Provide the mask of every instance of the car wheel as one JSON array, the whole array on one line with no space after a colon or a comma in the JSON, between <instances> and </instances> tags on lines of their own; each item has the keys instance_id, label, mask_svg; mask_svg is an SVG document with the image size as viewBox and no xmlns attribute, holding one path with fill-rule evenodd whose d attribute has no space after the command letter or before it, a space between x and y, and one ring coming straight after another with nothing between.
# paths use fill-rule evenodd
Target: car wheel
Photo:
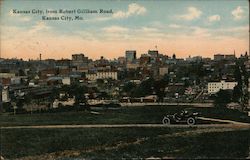
<instances>
[{"instance_id":1,"label":"car wheel","mask_svg":"<svg viewBox=\"0 0 250 160\"><path fill-rule=\"evenodd\" d=\"M163 124L166 125L170 125L170 123L171 123L169 118L165 117L164 117L162 121Z\"/></svg>"},{"instance_id":2,"label":"car wheel","mask_svg":"<svg viewBox=\"0 0 250 160\"><path fill-rule=\"evenodd\" d=\"M190 125L194 125L196 122L195 118L191 117L190 116L187 120L187 124Z\"/></svg>"}]
</instances>

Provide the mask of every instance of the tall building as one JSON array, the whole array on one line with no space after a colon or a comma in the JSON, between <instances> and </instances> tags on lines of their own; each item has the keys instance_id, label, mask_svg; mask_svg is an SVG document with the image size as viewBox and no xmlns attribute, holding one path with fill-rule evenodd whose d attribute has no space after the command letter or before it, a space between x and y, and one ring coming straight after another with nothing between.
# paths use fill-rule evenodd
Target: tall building
<instances>
[{"instance_id":1,"label":"tall building","mask_svg":"<svg viewBox=\"0 0 250 160\"><path fill-rule=\"evenodd\" d=\"M159 55L158 50L148 50L148 54L152 57L158 57L158 53Z\"/></svg>"},{"instance_id":2,"label":"tall building","mask_svg":"<svg viewBox=\"0 0 250 160\"><path fill-rule=\"evenodd\" d=\"M85 57L85 55L81 53L79 54L73 54L72 57L72 63L71 61L72 65L73 66L74 66L78 68L78 69L82 67L87 66L88 62L88 57Z\"/></svg>"},{"instance_id":3,"label":"tall building","mask_svg":"<svg viewBox=\"0 0 250 160\"><path fill-rule=\"evenodd\" d=\"M130 62L134 62L136 59L136 51L134 50L127 50L125 53L126 61L132 63Z\"/></svg>"},{"instance_id":4,"label":"tall building","mask_svg":"<svg viewBox=\"0 0 250 160\"><path fill-rule=\"evenodd\" d=\"M158 56L159 55L158 50L148 50L148 54L150 55L150 63L156 63Z\"/></svg>"},{"instance_id":5,"label":"tall building","mask_svg":"<svg viewBox=\"0 0 250 160\"><path fill-rule=\"evenodd\" d=\"M73 54L72 57L72 61L84 61L88 59L89 58L85 57L85 55L81 53L79 54Z\"/></svg>"},{"instance_id":6,"label":"tall building","mask_svg":"<svg viewBox=\"0 0 250 160\"><path fill-rule=\"evenodd\" d=\"M235 60L236 59L235 54L231 54L229 55L225 55L225 59L228 60Z\"/></svg>"},{"instance_id":7,"label":"tall building","mask_svg":"<svg viewBox=\"0 0 250 160\"><path fill-rule=\"evenodd\" d=\"M215 54L214 56L214 60L217 61L223 60L225 56L224 54Z\"/></svg>"}]
</instances>

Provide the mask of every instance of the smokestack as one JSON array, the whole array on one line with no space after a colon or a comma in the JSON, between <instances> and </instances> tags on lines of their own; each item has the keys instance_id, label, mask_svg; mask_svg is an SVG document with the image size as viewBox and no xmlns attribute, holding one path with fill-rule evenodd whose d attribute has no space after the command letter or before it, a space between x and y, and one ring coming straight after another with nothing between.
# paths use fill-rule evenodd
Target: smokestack
<instances>
[{"instance_id":1,"label":"smokestack","mask_svg":"<svg viewBox=\"0 0 250 160\"><path fill-rule=\"evenodd\" d=\"M41 58L42 54L40 52L39 59L41 62L42 56Z\"/></svg>"}]
</instances>

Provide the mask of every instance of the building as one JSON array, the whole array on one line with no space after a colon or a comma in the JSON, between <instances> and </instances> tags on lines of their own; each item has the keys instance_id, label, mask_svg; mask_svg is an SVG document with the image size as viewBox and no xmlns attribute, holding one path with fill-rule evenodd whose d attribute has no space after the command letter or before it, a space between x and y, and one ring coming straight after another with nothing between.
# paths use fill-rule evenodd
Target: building
<instances>
[{"instance_id":1,"label":"building","mask_svg":"<svg viewBox=\"0 0 250 160\"><path fill-rule=\"evenodd\" d=\"M158 59L158 54L159 56L158 50L148 50L148 54L150 57L150 63L156 63Z\"/></svg>"},{"instance_id":2,"label":"building","mask_svg":"<svg viewBox=\"0 0 250 160\"><path fill-rule=\"evenodd\" d=\"M2 100L1 98L2 102L9 102L10 101L9 92L9 88L5 86L4 88L3 86L2 93Z\"/></svg>"},{"instance_id":3,"label":"building","mask_svg":"<svg viewBox=\"0 0 250 160\"><path fill-rule=\"evenodd\" d=\"M237 84L237 82L227 82L223 80L219 82L209 82L208 85L208 93L210 94L214 94L221 90L233 90L234 88Z\"/></svg>"},{"instance_id":4,"label":"building","mask_svg":"<svg viewBox=\"0 0 250 160\"><path fill-rule=\"evenodd\" d=\"M97 72L97 79L107 79L111 78L112 79L117 80L117 72Z\"/></svg>"},{"instance_id":5,"label":"building","mask_svg":"<svg viewBox=\"0 0 250 160\"><path fill-rule=\"evenodd\" d=\"M81 53L79 54L73 54L72 57L72 61L83 61L87 59L87 57L83 56L85 55Z\"/></svg>"},{"instance_id":6,"label":"building","mask_svg":"<svg viewBox=\"0 0 250 160\"><path fill-rule=\"evenodd\" d=\"M137 63L127 63L126 68L129 69L137 69L139 66L139 64Z\"/></svg>"},{"instance_id":7,"label":"building","mask_svg":"<svg viewBox=\"0 0 250 160\"><path fill-rule=\"evenodd\" d=\"M168 67L160 67L159 70L159 75L162 76L163 76L168 73Z\"/></svg>"},{"instance_id":8,"label":"building","mask_svg":"<svg viewBox=\"0 0 250 160\"><path fill-rule=\"evenodd\" d=\"M201 62L202 61L202 57L200 56L196 56L192 57L190 55L187 59L186 57L186 61L191 62Z\"/></svg>"},{"instance_id":9,"label":"building","mask_svg":"<svg viewBox=\"0 0 250 160\"><path fill-rule=\"evenodd\" d=\"M223 60L225 56L224 54L215 54L214 56L214 60L217 61Z\"/></svg>"},{"instance_id":10,"label":"building","mask_svg":"<svg viewBox=\"0 0 250 160\"><path fill-rule=\"evenodd\" d=\"M250 108L250 77L248 80L248 96L249 94L248 101L248 108Z\"/></svg>"},{"instance_id":11,"label":"building","mask_svg":"<svg viewBox=\"0 0 250 160\"><path fill-rule=\"evenodd\" d=\"M56 62L56 67L61 69L62 68L69 68L70 66L71 61L68 59L63 59L59 60L56 60L55 64Z\"/></svg>"},{"instance_id":12,"label":"building","mask_svg":"<svg viewBox=\"0 0 250 160\"><path fill-rule=\"evenodd\" d=\"M150 56L147 54L142 54L139 60L140 65L142 66L146 65L150 63Z\"/></svg>"},{"instance_id":13,"label":"building","mask_svg":"<svg viewBox=\"0 0 250 160\"><path fill-rule=\"evenodd\" d=\"M87 66L88 64L88 57L85 57L85 55L81 53L79 54L73 54L72 57L72 63L71 61L72 66L74 66L78 68L82 67L83 66Z\"/></svg>"},{"instance_id":14,"label":"building","mask_svg":"<svg viewBox=\"0 0 250 160\"><path fill-rule=\"evenodd\" d=\"M3 87L0 83L0 108L1 110L2 97L2 93Z\"/></svg>"},{"instance_id":15,"label":"building","mask_svg":"<svg viewBox=\"0 0 250 160\"><path fill-rule=\"evenodd\" d=\"M70 85L71 84L71 80L70 77L63 77L62 82L63 85Z\"/></svg>"},{"instance_id":16,"label":"building","mask_svg":"<svg viewBox=\"0 0 250 160\"><path fill-rule=\"evenodd\" d=\"M94 81L98 79L111 79L116 80L118 79L117 72L96 72L98 73L86 74L86 78L89 80Z\"/></svg>"},{"instance_id":17,"label":"building","mask_svg":"<svg viewBox=\"0 0 250 160\"><path fill-rule=\"evenodd\" d=\"M21 84L21 78L19 77L15 77L11 78L11 84L15 84L16 85Z\"/></svg>"},{"instance_id":18,"label":"building","mask_svg":"<svg viewBox=\"0 0 250 160\"><path fill-rule=\"evenodd\" d=\"M134 50L127 50L125 53L126 60L129 64L130 63L136 60L136 51Z\"/></svg>"},{"instance_id":19,"label":"building","mask_svg":"<svg viewBox=\"0 0 250 160\"><path fill-rule=\"evenodd\" d=\"M152 57L158 57L158 53L159 55L158 50L148 50L148 54Z\"/></svg>"},{"instance_id":20,"label":"building","mask_svg":"<svg viewBox=\"0 0 250 160\"><path fill-rule=\"evenodd\" d=\"M235 60L236 58L234 54L229 54L231 55L225 55L225 59L228 60Z\"/></svg>"},{"instance_id":21,"label":"building","mask_svg":"<svg viewBox=\"0 0 250 160\"><path fill-rule=\"evenodd\" d=\"M0 78L11 78L15 77L15 73L0 73Z\"/></svg>"},{"instance_id":22,"label":"building","mask_svg":"<svg viewBox=\"0 0 250 160\"><path fill-rule=\"evenodd\" d=\"M126 62L126 58L124 57L118 57L118 63L123 64L127 63Z\"/></svg>"}]
</instances>

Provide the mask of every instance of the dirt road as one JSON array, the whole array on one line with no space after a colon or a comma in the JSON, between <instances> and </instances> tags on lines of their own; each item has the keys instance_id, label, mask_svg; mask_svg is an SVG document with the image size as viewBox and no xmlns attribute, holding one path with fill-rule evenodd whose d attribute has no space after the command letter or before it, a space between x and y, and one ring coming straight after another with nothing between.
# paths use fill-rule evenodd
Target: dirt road
<instances>
[{"instance_id":1,"label":"dirt road","mask_svg":"<svg viewBox=\"0 0 250 160\"><path fill-rule=\"evenodd\" d=\"M246 123L229 120L216 119L212 118L198 117L198 119L212 121L228 123L226 124L199 124L192 126L191 126L184 124L173 124L169 125L157 124L98 124L78 125L41 125L21 126L15 126L1 127L1 129L37 129L56 128L158 128L162 127L179 128L187 128L192 127L197 128L216 127L233 127L250 128L250 123Z\"/></svg>"}]
</instances>

